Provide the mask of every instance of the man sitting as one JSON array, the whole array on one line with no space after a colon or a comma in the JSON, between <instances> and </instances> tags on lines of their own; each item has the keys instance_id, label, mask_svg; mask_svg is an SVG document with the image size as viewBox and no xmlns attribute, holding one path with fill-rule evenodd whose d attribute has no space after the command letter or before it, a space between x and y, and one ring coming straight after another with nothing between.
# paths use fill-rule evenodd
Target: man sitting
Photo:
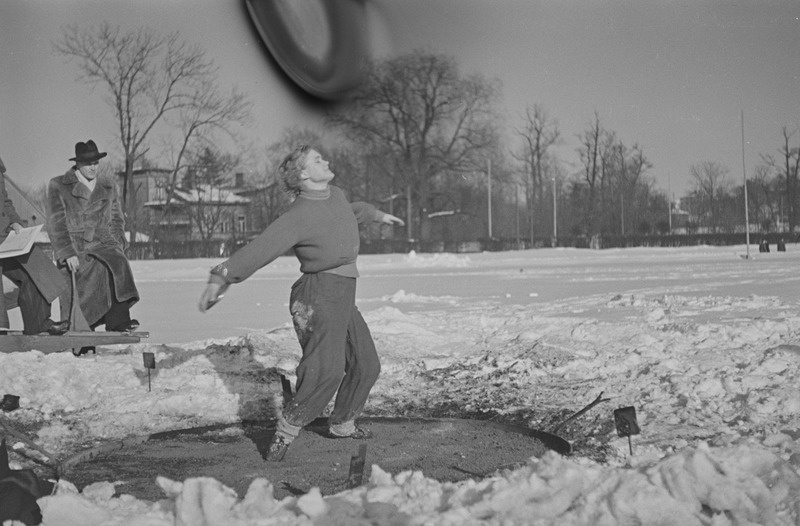
<instances>
[{"instance_id":1,"label":"man sitting","mask_svg":"<svg viewBox=\"0 0 800 526\"><path fill-rule=\"evenodd\" d=\"M54 264L38 247L34 246L29 253L19 256L0 259L0 272L19 288L17 302L22 314L24 334L48 333L52 335L64 334L69 328L69 319L55 323L50 317L51 304L66 288L66 284ZM4 241L12 230L18 233L22 229L21 220L6 190L5 177L5 167L0 160L0 242ZM1 278L0 281L0 330L9 328L6 301Z\"/></svg>"},{"instance_id":2,"label":"man sitting","mask_svg":"<svg viewBox=\"0 0 800 526\"><path fill-rule=\"evenodd\" d=\"M55 260L64 271L68 281L70 272L75 279L80 309L92 330L103 323L107 331L134 331L140 323L130 317L130 307L140 299L129 262L124 252L127 242L124 236L124 217L118 191L113 176L99 173L99 162L107 153L99 152L94 140L75 144L74 165L65 173L50 180L47 191L48 213L47 230L52 244Z\"/></svg>"}]
</instances>

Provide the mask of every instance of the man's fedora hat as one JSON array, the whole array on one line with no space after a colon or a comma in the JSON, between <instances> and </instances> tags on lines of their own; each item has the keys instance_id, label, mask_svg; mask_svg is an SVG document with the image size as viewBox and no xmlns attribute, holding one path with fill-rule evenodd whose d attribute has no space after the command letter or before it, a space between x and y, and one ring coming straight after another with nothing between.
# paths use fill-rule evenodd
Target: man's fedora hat
<instances>
[{"instance_id":1,"label":"man's fedora hat","mask_svg":"<svg viewBox=\"0 0 800 526\"><path fill-rule=\"evenodd\" d=\"M106 156L107 152L99 152L94 140L89 140L86 142L79 142L75 144L75 157L69 159L69 160L83 163L89 163L94 162Z\"/></svg>"}]
</instances>

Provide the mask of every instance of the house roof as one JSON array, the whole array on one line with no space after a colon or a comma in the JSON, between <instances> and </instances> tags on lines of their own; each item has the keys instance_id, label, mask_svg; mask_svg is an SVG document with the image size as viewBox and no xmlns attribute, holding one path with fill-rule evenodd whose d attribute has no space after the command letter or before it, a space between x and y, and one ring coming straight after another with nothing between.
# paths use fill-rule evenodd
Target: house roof
<instances>
[{"instance_id":1,"label":"house roof","mask_svg":"<svg viewBox=\"0 0 800 526\"><path fill-rule=\"evenodd\" d=\"M46 244L50 243L50 239L48 234L46 230L42 229L37 236L35 240L36 243L42 243ZM136 232L136 238L137 242L150 242L150 236L146 234L141 232ZM126 240L130 243L130 232L125 230L124 235Z\"/></svg>"},{"instance_id":2,"label":"house roof","mask_svg":"<svg viewBox=\"0 0 800 526\"><path fill-rule=\"evenodd\" d=\"M201 203L205 204L228 205L247 204L251 202L250 198L243 197L234 193L231 189L218 187L209 185L199 185L191 189L177 188L173 191L173 198L181 202L189 204L197 204ZM157 206L166 204L166 198L163 199L147 201L144 206Z\"/></svg>"},{"instance_id":3,"label":"house roof","mask_svg":"<svg viewBox=\"0 0 800 526\"><path fill-rule=\"evenodd\" d=\"M136 176L141 175L166 174L170 174L174 170L163 168L149 167L151 168L139 168L132 170L132 175ZM125 171L119 171L115 173L119 176L125 176Z\"/></svg>"}]
</instances>

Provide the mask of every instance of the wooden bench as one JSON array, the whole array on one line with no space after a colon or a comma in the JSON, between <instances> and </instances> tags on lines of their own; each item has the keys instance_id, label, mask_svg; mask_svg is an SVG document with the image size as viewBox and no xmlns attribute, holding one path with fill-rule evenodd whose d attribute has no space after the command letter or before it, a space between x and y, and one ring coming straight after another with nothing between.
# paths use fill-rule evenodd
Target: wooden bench
<instances>
[{"instance_id":1,"label":"wooden bench","mask_svg":"<svg viewBox=\"0 0 800 526\"><path fill-rule=\"evenodd\" d=\"M45 334L27 335L20 331L0 331L0 352L6 353L17 352L26 352L34 349L44 353L59 352L89 346L94 346L133 343L139 343L141 339L149 337L149 332L112 332L70 331L62 335L55 336Z\"/></svg>"}]
</instances>

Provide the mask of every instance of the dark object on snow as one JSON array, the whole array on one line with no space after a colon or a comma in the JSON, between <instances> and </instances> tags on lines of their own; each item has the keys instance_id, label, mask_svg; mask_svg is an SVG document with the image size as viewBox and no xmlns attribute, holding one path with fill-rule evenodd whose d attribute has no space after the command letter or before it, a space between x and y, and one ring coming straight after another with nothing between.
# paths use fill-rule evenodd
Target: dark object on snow
<instances>
[{"instance_id":1,"label":"dark object on snow","mask_svg":"<svg viewBox=\"0 0 800 526\"><path fill-rule=\"evenodd\" d=\"M155 369L156 367L154 353L150 352L143 352L143 362L144 366L147 370L148 374L148 392L152 391L151 390L151 369Z\"/></svg>"},{"instance_id":2,"label":"dark object on snow","mask_svg":"<svg viewBox=\"0 0 800 526\"><path fill-rule=\"evenodd\" d=\"M631 406L617 409L614 412L615 425L617 430L618 436L622 437L640 434L640 429L637 422L635 408Z\"/></svg>"},{"instance_id":3,"label":"dark object on snow","mask_svg":"<svg viewBox=\"0 0 800 526\"><path fill-rule=\"evenodd\" d=\"M779 238L778 242L777 243L777 251L780 252L785 252L786 250L785 242L784 242L783 238Z\"/></svg>"},{"instance_id":4,"label":"dark object on snow","mask_svg":"<svg viewBox=\"0 0 800 526\"><path fill-rule=\"evenodd\" d=\"M592 402L583 408L552 428L551 433L557 433L559 429L569 422L573 420L582 415L599 403L605 402L611 400L608 398L602 398L603 392L601 392Z\"/></svg>"},{"instance_id":5,"label":"dark object on snow","mask_svg":"<svg viewBox=\"0 0 800 526\"><path fill-rule=\"evenodd\" d=\"M9 412L15 410L19 408L19 396L14 395L10 394L5 394L3 398L0 402L0 409L5 412Z\"/></svg>"},{"instance_id":6,"label":"dark object on snow","mask_svg":"<svg viewBox=\"0 0 800 526\"><path fill-rule=\"evenodd\" d=\"M766 239L762 239L759 245L759 252L764 253L769 253L770 251L769 244L767 240Z\"/></svg>"},{"instance_id":7,"label":"dark object on snow","mask_svg":"<svg viewBox=\"0 0 800 526\"><path fill-rule=\"evenodd\" d=\"M640 434L640 429L637 422L635 408L631 406L620 408L614 411L615 426L620 437L626 436L628 437L629 449L631 455L633 455L631 435Z\"/></svg>"},{"instance_id":8,"label":"dark object on snow","mask_svg":"<svg viewBox=\"0 0 800 526\"><path fill-rule=\"evenodd\" d=\"M347 488L350 489L356 488L362 484L367 448L367 444L361 444L358 453L351 457L351 461L347 483Z\"/></svg>"},{"instance_id":9,"label":"dark object on snow","mask_svg":"<svg viewBox=\"0 0 800 526\"><path fill-rule=\"evenodd\" d=\"M144 366L148 369L155 369L156 367L154 353L150 352L143 352L143 362Z\"/></svg>"},{"instance_id":10,"label":"dark object on snow","mask_svg":"<svg viewBox=\"0 0 800 526\"><path fill-rule=\"evenodd\" d=\"M561 437L557 435L558 431L566 424L582 415L597 405L610 400L609 398L603 398L603 392L601 392L592 402L553 427L550 432L538 431L533 431L534 435L541 440L549 448L563 455L567 455L571 453L571 444Z\"/></svg>"},{"instance_id":11,"label":"dark object on snow","mask_svg":"<svg viewBox=\"0 0 800 526\"><path fill-rule=\"evenodd\" d=\"M0 443L0 523L9 520L20 521L27 525L39 525L42 521L41 510L36 502L38 498L52 493L53 484L47 481L42 481L31 469L17 470L11 470L8 463L8 457L5 438Z\"/></svg>"}]
</instances>

